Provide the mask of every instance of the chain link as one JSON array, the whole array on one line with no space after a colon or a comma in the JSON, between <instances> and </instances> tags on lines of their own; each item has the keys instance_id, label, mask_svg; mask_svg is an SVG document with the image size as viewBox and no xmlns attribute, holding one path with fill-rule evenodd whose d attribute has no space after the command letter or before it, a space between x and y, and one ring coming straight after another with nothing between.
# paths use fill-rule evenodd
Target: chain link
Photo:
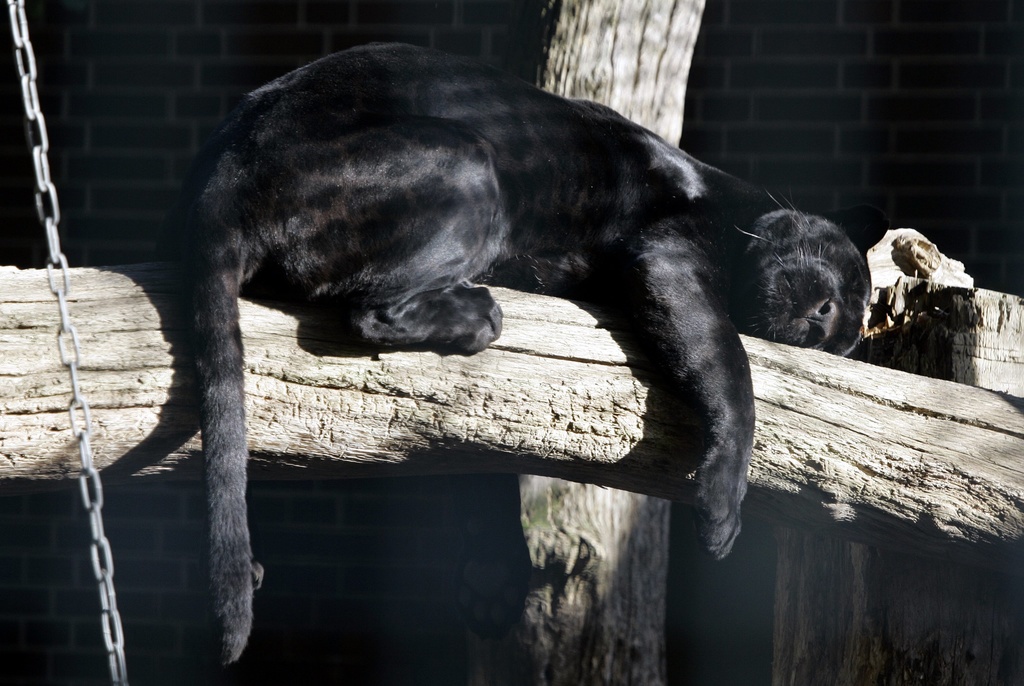
<instances>
[{"instance_id":1,"label":"chain link","mask_svg":"<svg viewBox=\"0 0 1024 686\"><path fill-rule=\"evenodd\" d=\"M113 583L114 572L112 550L105 534L102 515L103 493L99 472L94 468L91 446L92 427L90 409L80 389L78 371L81 361L80 340L69 315L67 299L70 283L67 260L61 250L58 232L60 212L56 189L51 179L48 157L49 141L37 91L37 70L34 52L29 37L24 0L7 0L16 63L19 75L25 115L25 129L35 172L35 200L38 217L45 230L48 249L47 270L50 288L58 301L60 320L57 342L61 362L69 371L72 393L68 409L72 431L78 442L81 466L79 482L83 504L88 514L92 539L90 553L94 575L98 586L101 609L101 628L108 655L112 685L127 686L123 631Z\"/></svg>"}]
</instances>

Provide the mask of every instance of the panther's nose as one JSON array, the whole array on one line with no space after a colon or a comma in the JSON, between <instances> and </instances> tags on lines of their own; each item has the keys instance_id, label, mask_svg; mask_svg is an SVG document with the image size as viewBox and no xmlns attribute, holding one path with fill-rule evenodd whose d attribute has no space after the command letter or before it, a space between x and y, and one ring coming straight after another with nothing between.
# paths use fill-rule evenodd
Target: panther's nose
<instances>
[{"instance_id":1,"label":"panther's nose","mask_svg":"<svg viewBox=\"0 0 1024 686\"><path fill-rule=\"evenodd\" d=\"M834 333L839 311L838 305L834 300L829 298L816 303L809 308L802 317L809 324L808 337L808 344L815 345L827 339Z\"/></svg>"}]
</instances>

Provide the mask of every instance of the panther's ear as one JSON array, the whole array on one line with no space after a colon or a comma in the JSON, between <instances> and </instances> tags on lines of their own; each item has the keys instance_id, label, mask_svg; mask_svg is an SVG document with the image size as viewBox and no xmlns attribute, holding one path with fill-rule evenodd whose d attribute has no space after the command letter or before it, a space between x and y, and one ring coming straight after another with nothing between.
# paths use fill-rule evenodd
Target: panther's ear
<instances>
[{"instance_id":1,"label":"panther's ear","mask_svg":"<svg viewBox=\"0 0 1024 686\"><path fill-rule=\"evenodd\" d=\"M881 239L889 227L888 217L879 209L869 205L857 205L849 208L823 213L822 216L844 229L847 235L859 250L864 253Z\"/></svg>"}]
</instances>

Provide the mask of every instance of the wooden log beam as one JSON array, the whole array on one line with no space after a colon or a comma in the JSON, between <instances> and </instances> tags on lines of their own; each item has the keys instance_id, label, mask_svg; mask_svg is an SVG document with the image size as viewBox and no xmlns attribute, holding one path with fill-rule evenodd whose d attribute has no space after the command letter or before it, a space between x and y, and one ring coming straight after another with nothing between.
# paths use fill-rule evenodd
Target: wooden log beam
<instances>
[{"instance_id":1,"label":"wooden log beam","mask_svg":"<svg viewBox=\"0 0 1024 686\"><path fill-rule=\"evenodd\" d=\"M249 432L253 478L322 478L499 471L542 474L688 501L699 442L692 413L668 391L618 317L588 305L494 288L506 314L504 333L491 349L467 358L422 352L372 350L345 342L330 308L249 300L241 306L246 349ZM1021 553L1024 530L1024 399L908 374L745 337L754 377L758 424L746 511L789 525L881 546L1000 568ZM199 452L189 355L177 302L178 274L174 264L72 269L70 307L81 344L81 384L91 407L95 459L107 482L150 475L196 478ZM69 427L67 374L57 354L57 308L44 271L0 268L0 494L52 486L77 475L77 453Z\"/></svg>"}]
</instances>

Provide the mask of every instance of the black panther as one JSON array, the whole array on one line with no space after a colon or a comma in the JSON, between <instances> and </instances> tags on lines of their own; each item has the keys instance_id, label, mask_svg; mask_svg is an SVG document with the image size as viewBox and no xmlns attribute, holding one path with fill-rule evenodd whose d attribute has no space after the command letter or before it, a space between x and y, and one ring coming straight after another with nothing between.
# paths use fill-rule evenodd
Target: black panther
<instances>
[{"instance_id":1,"label":"black panther","mask_svg":"<svg viewBox=\"0 0 1024 686\"><path fill-rule=\"evenodd\" d=\"M716 559L727 555L738 532L755 419L750 373L738 332L844 355L856 346L869 291L863 229L879 232L882 218L869 213L842 229L835 221L782 207L764 190L707 165L604 106L555 96L476 62L404 45L376 44L336 53L293 71L248 94L205 143L186 178L179 203L169 216L170 232L183 238L187 297L198 380L209 519L209 559L214 611L223 628L222 659L237 661L249 637L253 588L263 573L251 554L245 504L247 456L243 404L243 354L236 299L248 283L269 283L279 295L333 303L353 336L379 346L420 346L467 355L484 349L501 334L502 313L485 284L503 285L534 292L606 301L627 314L652 359L703 420L703 452L696 475L696 528L700 546Z\"/></svg>"}]
</instances>

